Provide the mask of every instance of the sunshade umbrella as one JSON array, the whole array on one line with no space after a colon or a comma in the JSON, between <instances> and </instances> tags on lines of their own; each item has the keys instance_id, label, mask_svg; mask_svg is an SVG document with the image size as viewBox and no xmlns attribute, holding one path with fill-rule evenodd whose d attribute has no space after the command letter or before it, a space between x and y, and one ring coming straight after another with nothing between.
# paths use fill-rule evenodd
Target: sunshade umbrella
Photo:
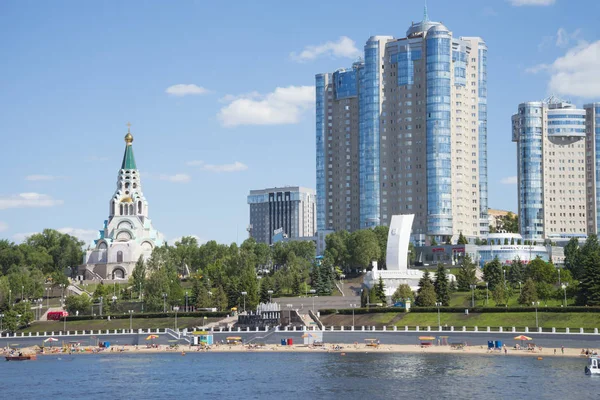
<instances>
[{"instance_id":1,"label":"sunshade umbrella","mask_svg":"<svg viewBox=\"0 0 600 400\"><path fill-rule=\"evenodd\" d=\"M520 341L532 340L532 338L524 335L521 335L514 337L514 340L522 340Z\"/></svg>"},{"instance_id":2,"label":"sunshade umbrella","mask_svg":"<svg viewBox=\"0 0 600 400\"><path fill-rule=\"evenodd\" d=\"M158 338L158 335L151 335L147 336L145 340L150 340Z\"/></svg>"},{"instance_id":3,"label":"sunshade umbrella","mask_svg":"<svg viewBox=\"0 0 600 400\"><path fill-rule=\"evenodd\" d=\"M417 339L425 341L432 341L436 339L435 337L431 336L421 336Z\"/></svg>"},{"instance_id":4,"label":"sunshade umbrella","mask_svg":"<svg viewBox=\"0 0 600 400\"><path fill-rule=\"evenodd\" d=\"M302 338L306 338L314 336L313 335L309 333L304 333L302 336Z\"/></svg>"},{"instance_id":5,"label":"sunshade umbrella","mask_svg":"<svg viewBox=\"0 0 600 400\"><path fill-rule=\"evenodd\" d=\"M43 342L45 343L50 342L52 347L52 345L53 342L57 342L59 340L56 338L51 337L46 339Z\"/></svg>"}]
</instances>

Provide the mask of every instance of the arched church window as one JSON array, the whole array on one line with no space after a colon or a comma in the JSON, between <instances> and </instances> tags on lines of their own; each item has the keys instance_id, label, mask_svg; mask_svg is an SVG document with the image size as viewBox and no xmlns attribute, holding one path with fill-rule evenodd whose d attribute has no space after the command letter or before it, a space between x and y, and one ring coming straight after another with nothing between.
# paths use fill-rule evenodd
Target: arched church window
<instances>
[{"instance_id":1,"label":"arched church window","mask_svg":"<svg viewBox=\"0 0 600 400\"><path fill-rule=\"evenodd\" d=\"M128 190L129 186L129 182L126 182L125 184L125 188L127 188Z\"/></svg>"},{"instance_id":2,"label":"arched church window","mask_svg":"<svg viewBox=\"0 0 600 400\"><path fill-rule=\"evenodd\" d=\"M138 201L138 214L140 214L141 216L142 212L142 202L140 201Z\"/></svg>"},{"instance_id":3,"label":"arched church window","mask_svg":"<svg viewBox=\"0 0 600 400\"><path fill-rule=\"evenodd\" d=\"M137 188L137 182L136 184L134 181L133 186L134 189Z\"/></svg>"},{"instance_id":4,"label":"arched church window","mask_svg":"<svg viewBox=\"0 0 600 400\"><path fill-rule=\"evenodd\" d=\"M132 203L129 207L130 209L130 215L134 215L134 207Z\"/></svg>"},{"instance_id":5,"label":"arched church window","mask_svg":"<svg viewBox=\"0 0 600 400\"><path fill-rule=\"evenodd\" d=\"M115 203L113 202L111 202L111 213L109 214L114 215L115 213Z\"/></svg>"},{"instance_id":6,"label":"arched church window","mask_svg":"<svg viewBox=\"0 0 600 400\"><path fill-rule=\"evenodd\" d=\"M123 215L123 204L120 204L120 215Z\"/></svg>"},{"instance_id":7,"label":"arched church window","mask_svg":"<svg viewBox=\"0 0 600 400\"><path fill-rule=\"evenodd\" d=\"M122 251L118 251L117 254L117 262L119 262L119 263L123 262L123 253Z\"/></svg>"}]
</instances>

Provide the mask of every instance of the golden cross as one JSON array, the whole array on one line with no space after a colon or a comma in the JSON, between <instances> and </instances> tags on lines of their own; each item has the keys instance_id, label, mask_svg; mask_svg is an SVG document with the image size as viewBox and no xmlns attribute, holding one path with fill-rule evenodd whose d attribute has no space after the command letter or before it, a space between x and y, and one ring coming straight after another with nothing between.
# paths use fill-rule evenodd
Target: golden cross
<instances>
[{"instance_id":1,"label":"golden cross","mask_svg":"<svg viewBox=\"0 0 600 400\"><path fill-rule=\"evenodd\" d=\"M128 128L128 132L131 126L131 124L129 121L127 124Z\"/></svg>"}]
</instances>

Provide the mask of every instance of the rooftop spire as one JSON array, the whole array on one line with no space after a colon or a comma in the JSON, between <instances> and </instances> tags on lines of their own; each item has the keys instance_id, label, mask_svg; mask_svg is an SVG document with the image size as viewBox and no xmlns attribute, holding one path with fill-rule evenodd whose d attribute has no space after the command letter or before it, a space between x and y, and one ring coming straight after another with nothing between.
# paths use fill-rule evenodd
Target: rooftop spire
<instances>
[{"instance_id":1,"label":"rooftop spire","mask_svg":"<svg viewBox=\"0 0 600 400\"><path fill-rule=\"evenodd\" d=\"M133 140L133 136L130 132L130 128L131 124L127 123L128 131L124 139L126 143L126 147L122 163L121 169L137 169L134 157L132 145Z\"/></svg>"},{"instance_id":2,"label":"rooftop spire","mask_svg":"<svg viewBox=\"0 0 600 400\"><path fill-rule=\"evenodd\" d=\"M427 7L427 3L425 0L424 11L423 18L423 22L428 22L429 20Z\"/></svg>"}]
</instances>

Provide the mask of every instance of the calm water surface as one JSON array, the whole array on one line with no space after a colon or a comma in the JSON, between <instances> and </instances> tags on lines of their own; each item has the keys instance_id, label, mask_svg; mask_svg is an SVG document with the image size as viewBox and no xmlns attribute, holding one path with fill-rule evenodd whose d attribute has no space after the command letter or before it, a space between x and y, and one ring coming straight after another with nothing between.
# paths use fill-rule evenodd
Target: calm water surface
<instances>
[{"instance_id":1,"label":"calm water surface","mask_svg":"<svg viewBox=\"0 0 600 400\"><path fill-rule=\"evenodd\" d=\"M1 393L3 399L147 399L187 398L312 399L394 399L401 398L424 399L434 398L441 399L583 399L600 397L600 377L588 377L584 375L585 359L549 357L540 361L533 357L413 354L350 354L252 353L189 353L184 356L177 354L126 355L114 354L70 356L44 356L33 362L0 362Z\"/></svg>"}]
</instances>

